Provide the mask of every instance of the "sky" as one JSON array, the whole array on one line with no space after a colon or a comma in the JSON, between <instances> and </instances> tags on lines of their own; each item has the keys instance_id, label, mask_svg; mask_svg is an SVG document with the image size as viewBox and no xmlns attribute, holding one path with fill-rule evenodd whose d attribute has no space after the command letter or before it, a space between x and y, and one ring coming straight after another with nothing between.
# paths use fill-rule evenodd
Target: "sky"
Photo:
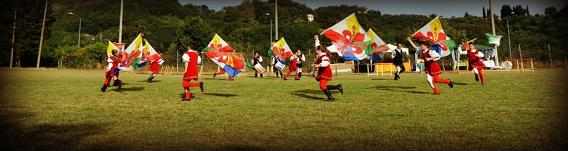
<instances>
[{"instance_id":1,"label":"sky","mask_svg":"<svg viewBox=\"0 0 568 151\"><path fill-rule=\"evenodd\" d=\"M482 8L484 7L489 8L488 0L294 0L294 1L305 4L309 7L314 8L325 6L346 4L347 5L353 5L364 6L370 9L379 10L384 14L415 14L426 15L435 14L447 17L456 16L456 17L463 16L467 12L471 15L478 16L482 16ZM512 6L517 5L528 6L531 14L544 14L544 9L548 7L553 6L560 10L567 2L563 0L493 0L495 15L500 15L501 6L508 4ZM196 5L207 5L210 9L219 10L226 6L234 6L240 4L242 0L178 0L180 3L185 4L190 3Z\"/></svg>"}]
</instances>

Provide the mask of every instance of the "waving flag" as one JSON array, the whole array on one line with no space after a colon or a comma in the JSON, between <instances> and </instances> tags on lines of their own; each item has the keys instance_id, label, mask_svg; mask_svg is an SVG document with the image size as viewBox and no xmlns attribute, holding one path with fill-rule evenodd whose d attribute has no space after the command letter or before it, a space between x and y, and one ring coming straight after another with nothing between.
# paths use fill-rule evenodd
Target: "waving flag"
<instances>
[{"instance_id":1,"label":"waving flag","mask_svg":"<svg viewBox=\"0 0 568 151\"><path fill-rule=\"evenodd\" d=\"M112 50L117 50L118 52L119 48L117 46L112 43L113 42L108 41L108 44L106 52L107 53L107 57L113 56L112 55Z\"/></svg>"},{"instance_id":2,"label":"waving flag","mask_svg":"<svg viewBox=\"0 0 568 151\"><path fill-rule=\"evenodd\" d=\"M273 55L277 56L280 61L285 61L289 59L293 54L293 53L289 46L284 38L282 38L275 43L274 43L272 47L272 51Z\"/></svg>"},{"instance_id":3,"label":"waving flag","mask_svg":"<svg viewBox=\"0 0 568 151\"><path fill-rule=\"evenodd\" d=\"M220 67L223 68L226 73L228 73L230 77L234 77L238 75L238 74L245 66L244 59L245 61L243 54L235 53L233 48L228 45L217 33L213 38L205 49L207 57L215 63Z\"/></svg>"},{"instance_id":4,"label":"waving flag","mask_svg":"<svg viewBox=\"0 0 568 151\"><path fill-rule=\"evenodd\" d=\"M447 56L450 54L450 50L447 46L447 42L446 41L451 39L446 35L446 34L442 27L442 24L438 16L425 25L412 35L414 39L418 40L419 41L429 41L433 43L432 48L435 51L443 57ZM448 41L448 43L450 42L452 41Z\"/></svg>"},{"instance_id":5,"label":"waving flag","mask_svg":"<svg viewBox=\"0 0 568 151\"><path fill-rule=\"evenodd\" d=\"M323 31L322 34L330 40L332 41L332 45L327 48L332 52L338 53L338 55L343 57L343 59L347 61L356 60L361 60L367 57L364 51L364 41L366 37L366 33L359 23L354 13L353 13L341 21L329 28Z\"/></svg>"},{"instance_id":6,"label":"waving flag","mask_svg":"<svg viewBox=\"0 0 568 151\"><path fill-rule=\"evenodd\" d=\"M234 49L228 45L228 43L223 40L218 34L215 34L213 38L209 43L207 46L206 51L215 50L221 52L234 52Z\"/></svg>"},{"instance_id":7,"label":"waving flag","mask_svg":"<svg viewBox=\"0 0 568 151\"><path fill-rule=\"evenodd\" d=\"M386 47L386 43L371 29L369 29L367 33L367 37L365 41L365 47L366 45L365 54L369 55L377 53L381 53L389 49Z\"/></svg>"},{"instance_id":8,"label":"waving flag","mask_svg":"<svg viewBox=\"0 0 568 151\"><path fill-rule=\"evenodd\" d=\"M149 61L153 62L155 61L159 61L161 60L161 56L150 44L145 38L144 41L144 52L143 52L146 56L148 60Z\"/></svg>"}]
</instances>

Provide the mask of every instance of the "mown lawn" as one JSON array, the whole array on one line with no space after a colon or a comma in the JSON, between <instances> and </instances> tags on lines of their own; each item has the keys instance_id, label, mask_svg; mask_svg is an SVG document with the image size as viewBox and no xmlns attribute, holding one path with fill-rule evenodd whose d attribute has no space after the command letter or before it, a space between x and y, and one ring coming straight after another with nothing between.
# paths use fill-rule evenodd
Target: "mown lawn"
<instances>
[{"instance_id":1,"label":"mown lawn","mask_svg":"<svg viewBox=\"0 0 568 151\"><path fill-rule=\"evenodd\" d=\"M5 149L12 150L551 150L568 141L563 134L566 123L563 118L565 103L559 101L565 89L558 70L544 70L532 72L488 72L488 85L484 87L475 82L470 72L444 73L444 76L457 82L453 90L442 84L442 96L431 95L431 90L427 85L423 74L411 73L403 74L400 81L391 80L392 76L377 77L364 75L345 74L337 75L332 83L342 83L346 89L344 95L335 94L337 101L325 102L315 80L308 75L299 81L290 80L285 81L269 77L257 79L244 75L234 81L211 79L211 75L203 75L206 86L206 93L196 93L197 98L190 102L182 102L180 96L182 91L180 75L160 75L154 83L143 82L147 75L124 72L121 76L126 84L121 91L111 90L105 93L99 91L103 78L102 70L19 70L13 71L1 70L5 83L2 91L5 101L0 104L1 132Z\"/></svg>"}]
</instances>

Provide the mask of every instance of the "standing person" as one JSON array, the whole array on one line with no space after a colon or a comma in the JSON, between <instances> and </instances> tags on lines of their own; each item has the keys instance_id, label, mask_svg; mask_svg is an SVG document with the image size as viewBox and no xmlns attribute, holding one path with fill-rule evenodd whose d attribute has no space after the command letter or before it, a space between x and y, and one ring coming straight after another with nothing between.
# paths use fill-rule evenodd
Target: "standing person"
<instances>
[{"instance_id":1,"label":"standing person","mask_svg":"<svg viewBox=\"0 0 568 151\"><path fill-rule=\"evenodd\" d=\"M398 43L396 48L393 52L392 54L393 60L393 65L395 66L396 70L394 74L395 74L394 80L396 80L400 79L400 74L405 71L405 68L403 64L404 53L403 53L401 44L399 43Z\"/></svg>"},{"instance_id":2,"label":"standing person","mask_svg":"<svg viewBox=\"0 0 568 151\"><path fill-rule=\"evenodd\" d=\"M297 72L295 80L300 80L302 75L302 71L303 63L306 61L305 56L301 51L299 48L296 52L295 56L297 57L295 57L297 60L297 70L296 70Z\"/></svg>"},{"instance_id":3,"label":"standing person","mask_svg":"<svg viewBox=\"0 0 568 151\"><path fill-rule=\"evenodd\" d=\"M263 76L263 72L264 74L263 68L261 63L263 62L263 59L261 55L257 52L255 52L252 61L255 72L255 78L258 77L259 74L262 79Z\"/></svg>"},{"instance_id":4,"label":"standing person","mask_svg":"<svg viewBox=\"0 0 568 151\"><path fill-rule=\"evenodd\" d=\"M319 83L320 90L326 95L327 99L327 100L331 101L334 100L334 99L330 91L331 90L337 90L341 93L343 94L343 88L341 84L335 85L327 85L328 81L332 80L332 71L330 63L330 59L328 51L322 47L318 47L321 49L316 49L317 57L316 61L314 62L313 67L317 70L317 74L315 78Z\"/></svg>"},{"instance_id":5,"label":"standing person","mask_svg":"<svg viewBox=\"0 0 568 151\"><path fill-rule=\"evenodd\" d=\"M282 77L283 77L282 71L277 67L277 65L279 62L279 60L277 56L273 55L272 58L272 59L271 63L273 68L272 69L275 74L277 78Z\"/></svg>"},{"instance_id":6,"label":"standing person","mask_svg":"<svg viewBox=\"0 0 568 151\"><path fill-rule=\"evenodd\" d=\"M479 81L483 86L485 83L485 74L484 70L485 66L483 62L483 53L482 53L474 46L473 41L468 41L463 44L463 45L467 53L468 60L469 66L468 70L474 71L473 72L475 77L475 81Z\"/></svg>"},{"instance_id":7,"label":"standing person","mask_svg":"<svg viewBox=\"0 0 568 151\"><path fill-rule=\"evenodd\" d=\"M437 61L440 59L440 55L437 53L431 50L431 42L421 42L420 44L421 56L423 58L425 66L425 70L427 77L428 84L432 87L433 93L433 94L438 95L440 94L440 90L438 84L439 83L443 83L447 84L450 88L453 88L453 81L452 81L448 79L442 79L440 76L441 72L441 68Z\"/></svg>"},{"instance_id":8,"label":"standing person","mask_svg":"<svg viewBox=\"0 0 568 151\"><path fill-rule=\"evenodd\" d=\"M199 56L199 52L195 51L190 48L186 51L182 57L182 59L185 63L185 70L184 75L182 81L182 85L184 89L183 100L184 101L190 101L193 97L191 92L190 91L190 87L199 87L201 92L205 91L204 90L204 85L203 81L198 81L198 76L199 72L198 65L201 64L201 57Z\"/></svg>"}]
</instances>

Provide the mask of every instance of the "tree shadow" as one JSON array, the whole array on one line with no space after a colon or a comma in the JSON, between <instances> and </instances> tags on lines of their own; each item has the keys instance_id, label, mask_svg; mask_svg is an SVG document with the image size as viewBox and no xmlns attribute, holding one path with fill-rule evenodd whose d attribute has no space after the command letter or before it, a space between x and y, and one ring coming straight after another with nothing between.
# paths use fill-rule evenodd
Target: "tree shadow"
<instances>
[{"instance_id":1,"label":"tree shadow","mask_svg":"<svg viewBox=\"0 0 568 151\"><path fill-rule=\"evenodd\" d=\"M392 86L380 85L378 86L370 87L370 89L374 89L386 91L399 92L409 93L414 94L429 94L428 92L413 90L417 88L414 86Z\"/></svg>"},{"instance_id":2,"label":"tree shadow","mask_svg":"<svg viewBox=\"0 0 568 151\"><path fill-rule=\"evenodd\" d=\"M106 133L108 131L109 123L90 123L68 124L55 124L51 123L34 125L30 126L24 123L25 121L33 118L34 114L27 112L22 112L25 108L18 107L16 104L0 102L0 125L0 142L1 140L0 150L4 151L19 150L17 151L40 150L84 150L88 151L93 150L129 150L129 146L125 144L119 144L111 145L106 142L98 142L94 144L82 144L83 140L94 135Z\"/></svg>"}]
</instances>

